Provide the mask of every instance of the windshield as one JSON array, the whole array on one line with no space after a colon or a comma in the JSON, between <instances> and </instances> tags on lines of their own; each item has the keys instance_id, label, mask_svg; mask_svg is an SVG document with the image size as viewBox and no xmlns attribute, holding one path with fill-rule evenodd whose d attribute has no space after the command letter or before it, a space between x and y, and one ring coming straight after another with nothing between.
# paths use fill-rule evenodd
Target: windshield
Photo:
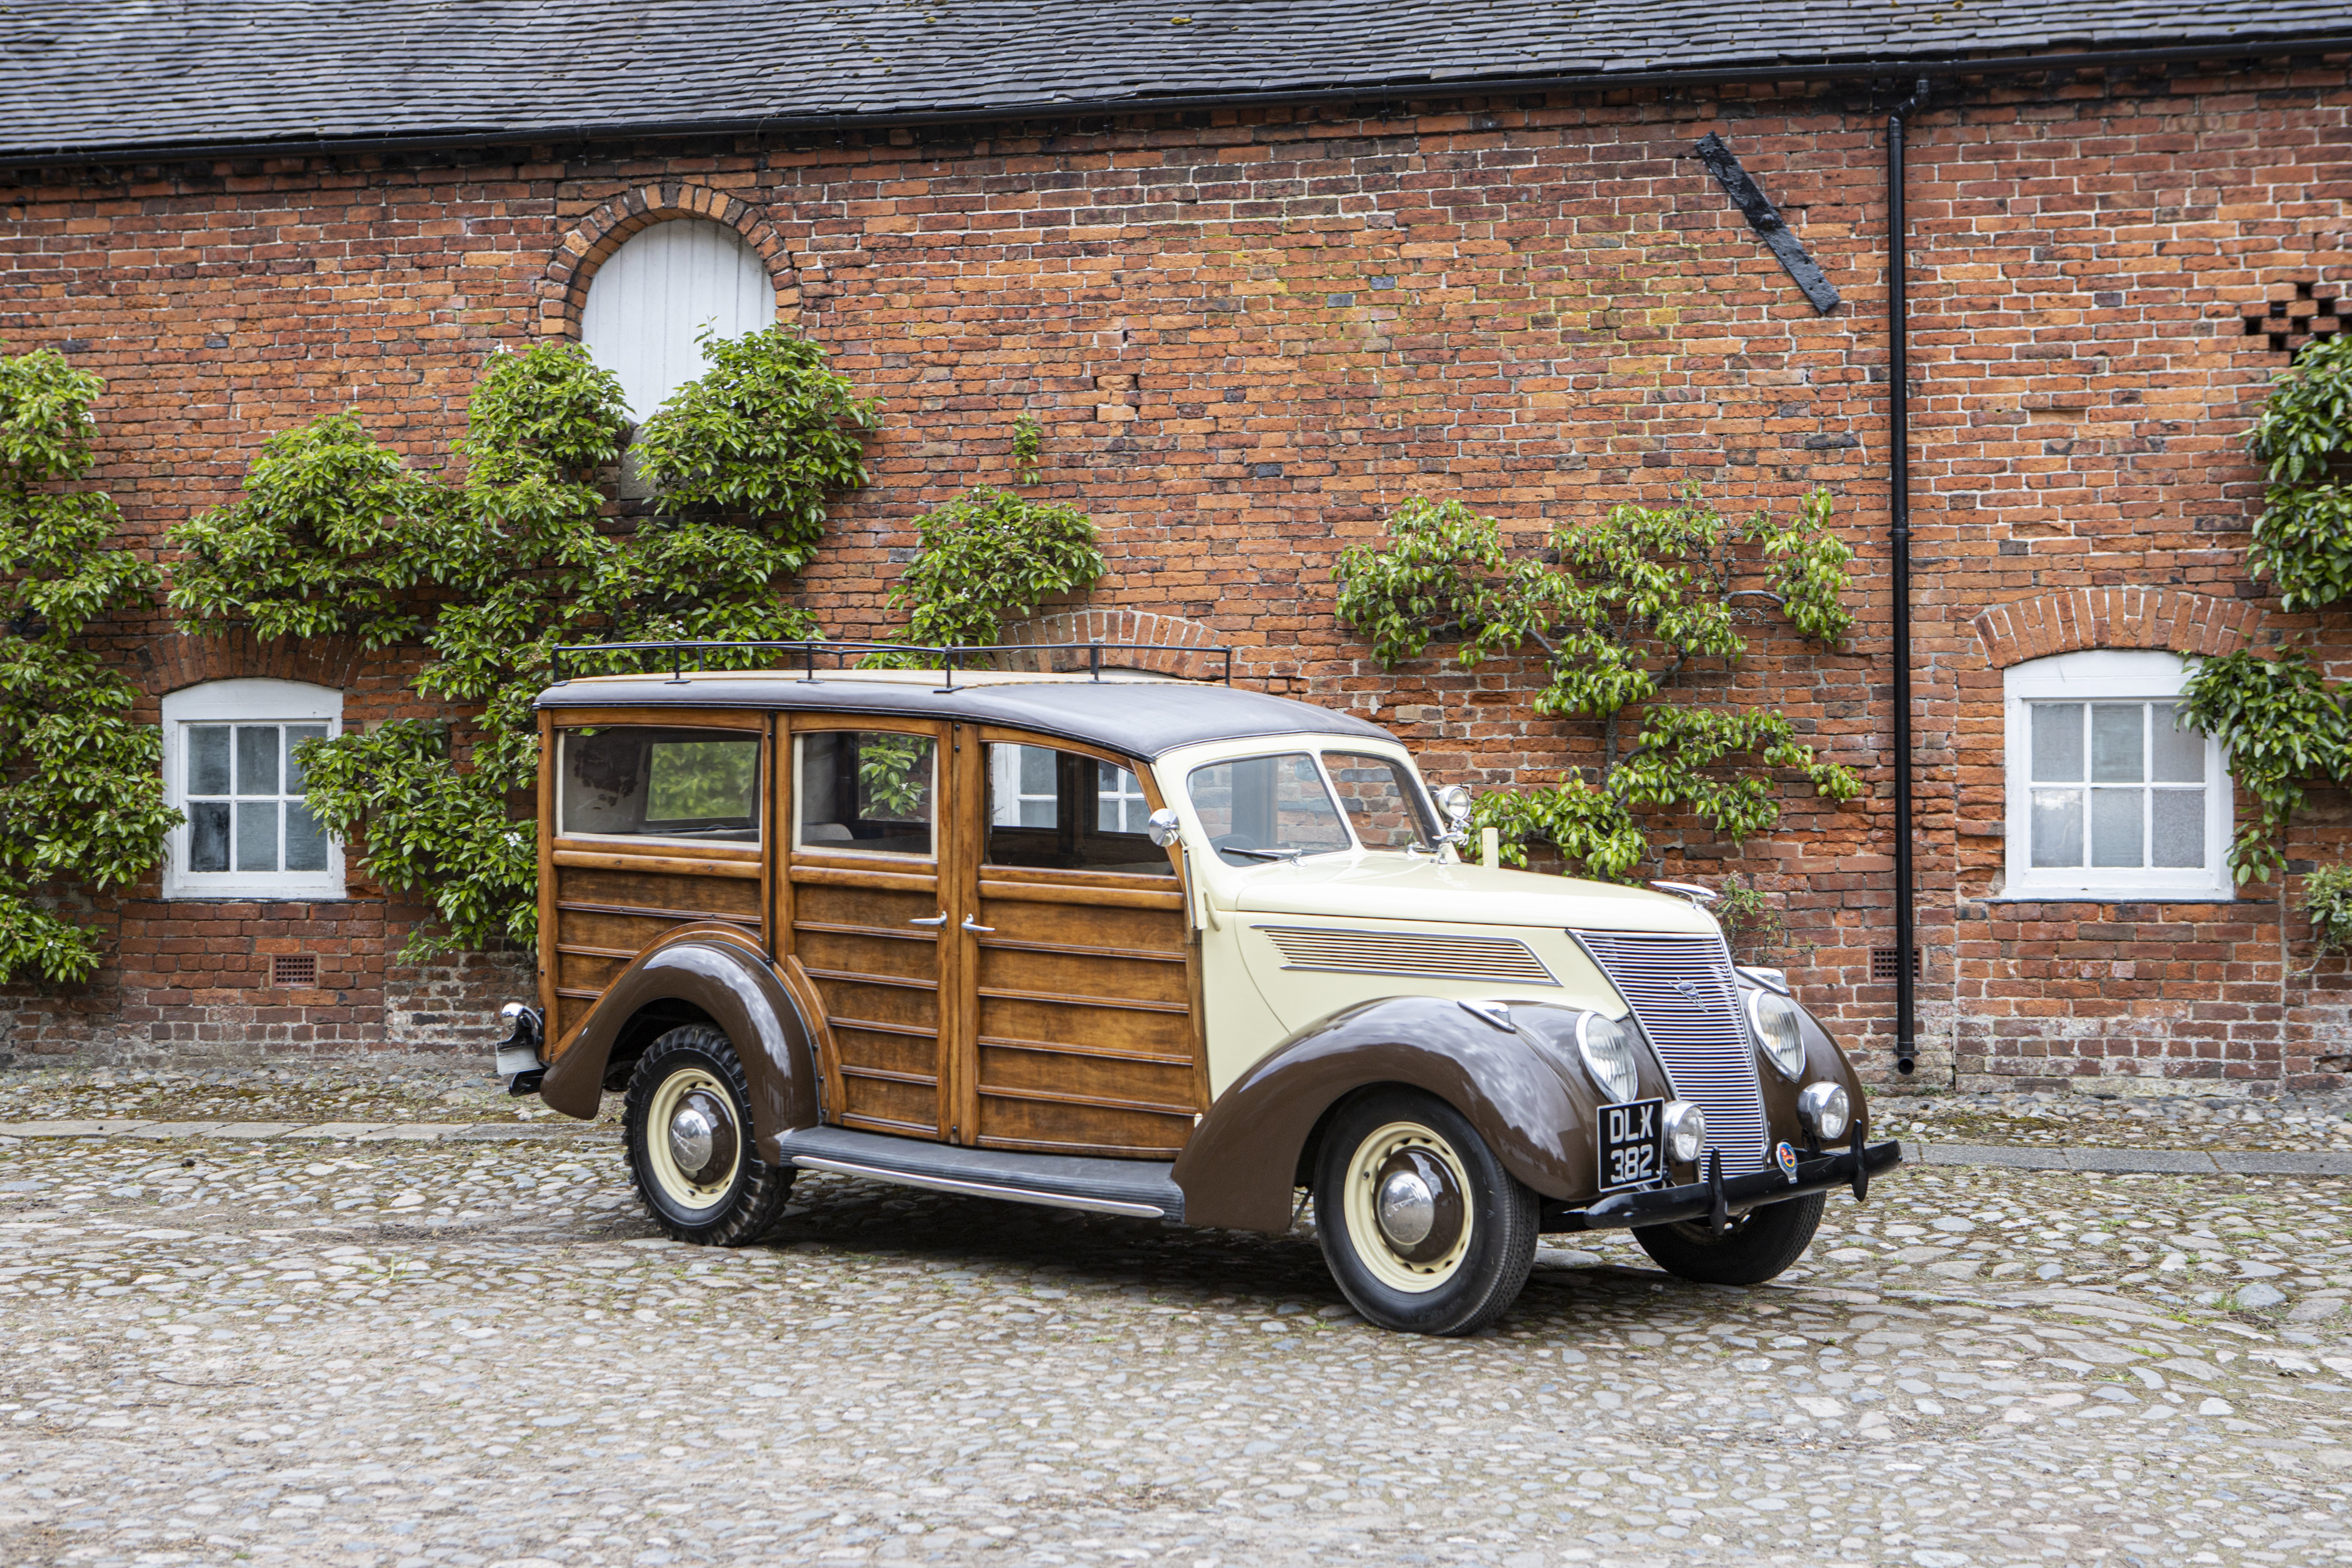
<instances>
[{"instance_id":1,"label":"windshield","mask_svg":"<svg viewBox=\"0 0 2352 1568\"><path fill-rule=\"evenodd\" d=\"M1325 751L1323 761L1359 841L1368 849L1394 851L1435 845L1437 831L1422 791L1406 763L1381 754Z\"/></svg>"},{"instance_id":2,"label":"windshield","mask_svg":"<svg viewBox=\"0 0 2352 1568\"><path fill-rule=\"evenodd\" d=\"M1187 777L1188 795L1208 836L1210 847L1227 863L1240 866L1351 848L1349 835L1312 757L1302 752L1215 763L1193 769Z\"/></svg>"}]
</instances>

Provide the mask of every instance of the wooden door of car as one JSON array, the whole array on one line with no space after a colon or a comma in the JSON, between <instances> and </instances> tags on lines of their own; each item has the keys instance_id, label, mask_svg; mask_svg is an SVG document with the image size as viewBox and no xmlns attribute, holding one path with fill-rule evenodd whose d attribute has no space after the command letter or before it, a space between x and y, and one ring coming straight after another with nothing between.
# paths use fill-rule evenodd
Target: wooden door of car
<instances>
[{"instance_id":1,"label":"wooden door of car","mask_svg":"<svg viewBox=\"0 0 2352 1568\"><path fill-rule=\"evenodd\" d=\"M849 1128L935 1140L957 1131L948 1048L956 1033L955 1002L961 949L954 930L967 910L955 902L954 847L943 809L952 793L946 765L948 726L892 719L793 716L779 722L778 817L790 826L777 886L777 926L790 934L785 967L819 1002L826 1120Z\"/></svg>"},{"instance_id":2,"label":"wooden door of car","mask_svg":"<svg viewBox=\"0 0 2352 1568\"><path fill-rule=\"evenodd\" d=\"M1147 816L1162 804L1148 772L1111 753L1013 731L961 725L953 742L959 873L967 879L955 903L973 911L956 924L962 947L955 1074L962 1142L1005 1150L1168 1159L1184 1145L1205 1102L1206 1064L1198 1035L1194 958L1176 860L1148 838Z\"/></svg>"}]
</instances>

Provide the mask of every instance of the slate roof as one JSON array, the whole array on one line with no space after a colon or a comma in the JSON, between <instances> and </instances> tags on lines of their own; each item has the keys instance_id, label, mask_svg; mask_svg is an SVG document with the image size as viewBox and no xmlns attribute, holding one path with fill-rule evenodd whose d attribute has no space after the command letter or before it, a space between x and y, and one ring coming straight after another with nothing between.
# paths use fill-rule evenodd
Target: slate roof
<instances>
[{"instance_id":1,"label":"slate roof","mask_svg":"<svg viewBox=\"0 0 2352 1568\"><path fill-rule=\"evenodd\" d=\"M0 0L0 154L392 138L518 140L682 127L958 116L1225 99L1414 90L1543 79L1914 63L1994 52L2069 50L2352 33L2342 0Z\"/></svg>"}]
</instances>

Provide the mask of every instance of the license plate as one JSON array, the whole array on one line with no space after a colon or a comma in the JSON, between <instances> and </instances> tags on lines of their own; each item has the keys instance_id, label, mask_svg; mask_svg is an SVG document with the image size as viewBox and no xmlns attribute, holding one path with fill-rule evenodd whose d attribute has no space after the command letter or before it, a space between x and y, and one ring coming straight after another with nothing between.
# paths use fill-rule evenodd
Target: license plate
<instances>
[{"instance_id":1,"label":"license plate","mask_svg":"<svg viewBox=\"0 0 2352 1568\"><path fill-rule=\"evenodd\" d=\"M1660 1179L1664 1173L1662 1121L1664 1101L1657 1099L1601 1106L1599 1114L1599 1153L1601 1189L1605 1192L1649 1184Z\"/></svg>"}]
</instances>

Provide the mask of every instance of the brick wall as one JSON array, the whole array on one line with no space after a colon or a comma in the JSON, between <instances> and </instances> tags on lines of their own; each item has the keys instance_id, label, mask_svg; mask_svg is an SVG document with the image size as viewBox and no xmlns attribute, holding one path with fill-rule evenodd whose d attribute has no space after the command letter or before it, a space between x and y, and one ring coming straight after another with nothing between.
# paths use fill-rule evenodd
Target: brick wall
<instances>
[{"instance_id":1,"label":"brick wall","mask_svg":"<svg viewBox=\"0 0 2352 1568\"><path fill-rule=\"evenodd\" d=\"M1891 946L1883 95L1791 87L1261 110L662 146L0 174L0 342L57 344L110 379L101 474L142 537L232 494L250 451L278 428L348 405L419 464L441 459L484 352L575 329L593 268L635 226L687 214L734 224L771 262L782 303L888 411L869 489L840 505L805 598L830 630L870 633L918 513L970 484L1008 480L1013 419L1043 422L1046 493L1094 514L1113 571L1083 607L1199 624L1240 647L1243 677L1391 724L1442 781L1538 779L1593 755L1590 736L1529 713L1526 668L1377 669L1329 618L1330 563L1408 495L1457 494L1531 542L1554 522L1698 481L1727 509L1784 508L1825 485L1861 557L1861 634L1834 655L1759 631L1738 670L1701 679L1784 703L1811 740L1870 782L1868 800L1837 808L1792 790L1780 827L1738 849L1667 823L1668 874L1750 873L1784 902L1797 979L1876 1072L1886 1063L1892 986L1871 980L1871 950ZM2339 60L2252 70L1996 80L1953 87L1911 130L1923 1080L1979 1086L2062 1079L2254 1093L2336 1080L2352 991L2341 961L2289 977L2269 895L2196 907L2000 903L2000 668L2030 647L2188 646L2299 630L2246 584L2242 550L2261 485L2237 438L2283 353L2241 317L2345 268L2348 83ZM10 997L16 1051L404 1044L458 1001L385 966L414 914L370 899L310 914L153 901L121 904L122 962L85 994ZM402 710L403 659L186 643L162 622L121 628L117 647L148 689L293 661L343 669L356 723ZM1728 140L1838 285L1846 304L1817 317L1690 154L1710 129ZM334 952L352 985L313 1000L257 993L251 956L293 932ZM2342 803L2320 799L2297 858L2342 854Z\"/></svg>"}]
</instances>

